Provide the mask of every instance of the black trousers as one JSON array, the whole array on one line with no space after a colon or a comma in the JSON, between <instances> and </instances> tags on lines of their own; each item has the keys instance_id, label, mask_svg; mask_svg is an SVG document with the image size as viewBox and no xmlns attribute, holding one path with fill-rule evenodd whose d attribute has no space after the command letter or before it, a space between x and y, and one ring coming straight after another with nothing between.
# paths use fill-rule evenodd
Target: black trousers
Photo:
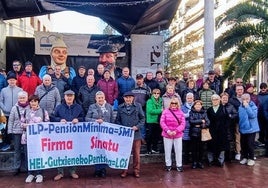
<instances>
[{"instance_id":1,"label":"black trousers","mask_svg":"<svg viewBox=\"0 0 268 188\"><path fill-rule=\"evenodd\" d=\"M241 134L241 152L242 158L244 158L254 160L254 145L256 133L251 133L247 134Z\"/></svg>"}]
</instances>

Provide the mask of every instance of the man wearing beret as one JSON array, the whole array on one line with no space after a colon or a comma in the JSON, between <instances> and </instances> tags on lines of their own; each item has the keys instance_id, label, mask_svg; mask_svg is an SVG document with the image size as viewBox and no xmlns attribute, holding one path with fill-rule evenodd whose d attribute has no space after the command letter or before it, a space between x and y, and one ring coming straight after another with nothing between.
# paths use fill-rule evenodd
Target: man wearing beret
<instances>
[{"instance_id":1,"label":"man wearing beret","mask_svg":"<svg viewBox=\"0 0 268 188\"><path fill-rule=\"evenodd\" d=\"M141 106L139 103L134 102L134 94L131 92L126 92L123 96L124 100L123 104L119 105L118 110L118 111L115 123L123 126L130 127L133 129L134 133L134 139L132 147L133 157L133 163L134 177L139 178L140 176L140 152L142 136L141 135L140 128L144 125L145 121L145 116ZM120 176L123 178L127 177L128 173L128 170L124 170L121 174Z\"/></svg>"}]
</instances>

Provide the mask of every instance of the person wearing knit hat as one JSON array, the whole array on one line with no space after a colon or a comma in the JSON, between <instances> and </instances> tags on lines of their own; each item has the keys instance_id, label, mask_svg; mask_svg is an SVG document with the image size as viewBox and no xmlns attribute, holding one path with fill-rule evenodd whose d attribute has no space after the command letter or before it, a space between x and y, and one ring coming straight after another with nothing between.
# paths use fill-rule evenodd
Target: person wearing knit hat
<instances>
[{"instance_id":1,"label":"person wearing knit hat","mask_svg":"<svg viewBox=\"0 0 268 188\"><path fill-rule=\"evenodd\" d=\"M258 102L258 97L254 92L254 88L253 84L249 83L247 83L245 87L245 93L248 93L250 95L251 101L253 101L258 107L259 101Z\"/></svg>"},{"instance_id":2,"label":"person wearing knit hat","mask_svg":"<svg viewBox=\"0 0 268 188\"><path fill-rule=\"evenodd\" d=\"M59 37L52 43L52 45L50 53L51 59L51 65L50 65L54 71L56 65L58 65L60 66L62 71L63 71L66 69L67 65L67 61L68 53L67 46L63 40ZM42 78L46 73L46 67L48 66L42 66L39 73L39 77ZM75 70L71 67L69 67L69 72L71 80L72 79L76 76Z\"/></svg>"}]
</instances>

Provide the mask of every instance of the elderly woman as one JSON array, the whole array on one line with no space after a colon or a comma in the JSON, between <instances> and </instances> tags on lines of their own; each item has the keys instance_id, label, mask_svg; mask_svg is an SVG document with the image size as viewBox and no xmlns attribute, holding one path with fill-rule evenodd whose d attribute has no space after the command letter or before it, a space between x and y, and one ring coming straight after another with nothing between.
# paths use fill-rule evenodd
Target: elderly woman
<instances>
[{"instance_id":1,"label":"elderly woman","mask_svg":"<svg viewBox=\"0 0 268 188\"><path fill-rule=\"evenodd\" d=\"M210 121L210 127L209 125L211 136L212 136L212 140L208 141L208 158L209 166L211 166L212 165L214 161L214 157L217 157L218 166L223 167L225 158L225 152L228 147L227 132L228 134L228 123L227 125L228 114L220 102L220 96L214 93L211 97L212 103L212 107L207 108L207 115Z\"/></svg>"},{"instance_id":2,"label":"elderly woman","mask_svg":"<svg viewBox=\"0 0 268 188\"><path fill-rule=\"evenodd\" d=\"M58 88L56 88L56 86L52 84L52 79L50 75L46 74L45 74L42 81L42 84L37 87L35 91L35 95L38 95L40 103L39 102L40 107L46 110L47 110L48 114L51 115L56 107L57 106L60 104L61 104L61 97Z\"/></svg>"},{"instance_id":3,"label":"elderly woman","mask_svg":"<svg viewBox=\"0 0 268 188\"><path fill-rule=\"evenodd\" d=\"M20 169L21 163L21 152L22 150L21 139L23 131L23 127L21 126L22 122L21 119L25 118L26 113L27 112L25 111L29 109L28 94L26 91L20 91L18 94L18 102L12 107L9 118L8 123L8 134L12 134L13 144L14 144L15 156L14 154L15 166L16 168Z\"/></svg>"},{"instance_id":4,"label":"elderly woman","mask_svg":"<svg viewBox=\"0 0 268 188\"><path fill-rule=\"evenodd\" d=\"M200 100L195 100L190 112L189 115L190 130L189 132L192 144L192 155L193 161L192 168L195 169L198 167L198 168L203 169L204 167L203 162L202 164L203 152L204 148L203 147L203 143L201 140L201 130L208 127L210 122L207 116L207 114L203 107L202 106L202 101Z\"/></svg>"},{"instance_id":5,"label":"elderly woman","mask_svg":"<svg viewBox=\"0 0 268 188\"><path fill-rule=\"evenodd\" d=\"M33 95L29 97L30 110L29 108L26 112L26 115L24 120L22 126L24 129L24 133L22 137L21 143L23 144L24 153L24 157L26 169L27 169L28 165L27 145L26 132L27 124L38 123L43 122L47 122L49 121L49 117L48 112L41 108L40 108L39 104L40 100L38 96L37 95ZM26 183L31 183L35 177L36 180L36 183L41 183L43 182L43 178L42 173L40 170L34 171L29 171L28 169L28 175L26 179L25 180ZM36 176L33 175L36 174Z\"/></svg>"},{"instance_id":6,"label":"elderly woman","mask_svg":"<svg viewBox=\"0 0 268 188\"><path fill-rule=\"evenodd\" d=\"M159 153L159 151L157 145L159 140L161 136L161 128L159 124L159 118L161 115L163 109L162 102L162 98L160 97L161 93L160 89L153 89L151 98L147 100L146 105L146 121L148 129L147 142L147 154L155 153Z\"/></svg>"},{"instance_id":7,"label":"elderly woman","mask_svg":"<svg viewBox=\"0 0 268 188\"><path fill-rule=\"evenodd\" d=\"M242 102L238 109L239 117L239 130L241 134L241 154L243 159L240 162L240 164L248 164L246 165L251 166L255 165L254 156L254 144L256 133L260 130L257 118L257 107L253 101L251 101L250 94L246 94L241 95Z\"/></svg>"},{"instance_id":8,"label":"elderly woman","mask_svg":"<svg viewBox=\"0 0 268 188\"><path fill-rule=\"evenodd\" d=\"M163 104L163 108L165 109L169 108L169 105L172 98L177 98L179 102L180 107L182 105L182 101L181 98L178 93L175 92L175 86L170 84L169 83L166 87L166 91L164 95L162 96Z\"/></svg>"},{"instance_id":9,"label":"elderly woman","mask_svg":"<svg viewBox=\"0 0 268 188\"><path fill-rule=\"evenodd\" d=\"M169 108L164 110L161 117L160 122L160 123L162 130L162 135L164 139L165 162L166 166L166 170L169 171L172 169L172 160L171 153L173 145L174 145L176 163L176 167L177 171L181 172L183 171L182 160L182 140L183 132L185 128L185 118L183 113L180 108L180 104L178 98L171 98Z\"/></svg>"},{"instance_id":10,"label":"elderly woman","mask_svg":"<svg viewBox=\"0 0 268 188\"><path fill-rule=\"evenodd\" d=\"M95 95L96 103L89 106L89 108L87 114L85 118L86 121L92 121L96 122L100 124L104 122L108 122L112 123L113 121L113 111L112 106L108 103L106 101L104 92L100 91L98 91ZM98 164L96 165L95 166L95 174L94 172L95 177L106 177L106 164Z\"/></svg>"}]
</instances>

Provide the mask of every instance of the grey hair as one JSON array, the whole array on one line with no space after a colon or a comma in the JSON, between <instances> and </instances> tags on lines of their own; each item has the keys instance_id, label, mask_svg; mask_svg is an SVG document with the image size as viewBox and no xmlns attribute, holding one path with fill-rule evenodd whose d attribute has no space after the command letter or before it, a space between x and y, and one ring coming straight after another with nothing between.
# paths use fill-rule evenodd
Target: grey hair
<instances>
[{"instance_id":1,"label":"grey hair","mask_svg":"<svg viewBox=\"0 0 268 188\"><path fill-rule=\"evenodd\" d=\"M103 91L100 91L96 92L95 96L101 95L105 95Z\"/></svg>"},{"instance_id":2,"label":"grey hair","mask_svg":"<svg viewBox=\"0 0 268 188\"><path fill-rule=\"evenodd\" d=\"M216 99L220 99L220 96L218 94L214 94L211 96L211 100L215 98Z\"/></svg>"},{"instance_id":3,"label":"grey hair","mask_svg":"<svg viewBox=\"0 0 268 188\"><path fill-rule=\"evenodd\" d=\"M50 75L49 74L45 74L42 79L43 80L47 78L49 78L51 80L52 79Z\"/></svg>"},{"instance_id":4,"label":"grey hair","mask_svg":"<svg viewBox=\"0 0 268 188\"><path fill-rule=\"evenodd\" d=\"M241 98L244 99L250 99L250 94L246 93L245 93L243 94L242 94Z\"/></svg>"},{"instance_id":5,"label":"grey hair","mask_svg":"<svg viewBox=\"0 0 268 188\"><path fill-rule=\"evenodd\" d=\"M25 91L22 91L18 92L18 97L28 97L28 93Z\"/></svg>"},{"instance_id":6,"label":"grey hair","mask_svg":"<svg viewBox=\"0 0 268 188\"><path fill-rule=\"evenodd\" d=\"M186 98L189 97L194 97L194 94L190 92L186 94Z\"/></svg>"}]
</instances>

